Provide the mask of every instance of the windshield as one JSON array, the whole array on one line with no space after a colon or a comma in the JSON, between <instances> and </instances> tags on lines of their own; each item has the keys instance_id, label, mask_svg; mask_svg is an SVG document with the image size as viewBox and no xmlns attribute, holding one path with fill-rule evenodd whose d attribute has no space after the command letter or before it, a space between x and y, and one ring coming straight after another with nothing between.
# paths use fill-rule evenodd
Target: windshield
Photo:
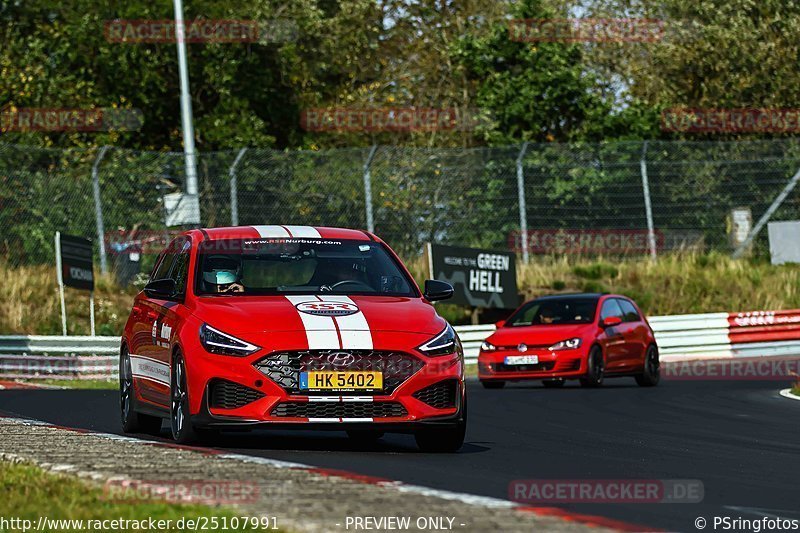
<instances>
[{"instance_id":1,"label":"windshield","mask_svg":"<svg viewBox=\"0 0 800 533\"><path fill-rule=\"evenodd\" d=\"M203 241L199 244L196 289L197 295L230 295L325 294L383 295L417 297L411 281L381 243L374 242L337 240L284 238Z\"/></svg>"},{"instance_id":2,"label":"windshield","mask_svg":"<svg viewBox=\"0 0 800 533\"><path fill-rule=\"evenodd\" d=\"M525 305L512 315L506 322L506 326L568 325L573 324L588 324L593 322L598 300L594 298L566 298L564 299L557 299L535 300Z\"/></svg>"}]
</instances>

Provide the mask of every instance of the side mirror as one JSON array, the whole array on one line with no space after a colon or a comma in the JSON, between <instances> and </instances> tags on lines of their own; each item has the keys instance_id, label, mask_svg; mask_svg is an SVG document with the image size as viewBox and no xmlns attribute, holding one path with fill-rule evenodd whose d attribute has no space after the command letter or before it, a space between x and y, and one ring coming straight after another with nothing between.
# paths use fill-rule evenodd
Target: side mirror
<instances>
[{"instance_id":1,"label":"side mirror","mask_svg":"<svg viewBox=\"0 0 800 533\"><path fill-rule=\"evenodd\" d=\"M425 299L432 302L444 300L451 298L454 294L454 290L453 286L446 282L435 280L426 280L424 286L425 287L424 294Z\"/></svg>"},{"instance_id":2,"label":"side mirror","mask_svg":"<svg viewBox=\"0 0 800 533\"><path fill-rule=\"evenodd\" d=\"M143 290L147 296L152 298L167 299L171 298L175 295L176 289L176 285L174 279L160 279L152 281L145 285Z\"/></svg>"},{"instance_id":3,"label":"side mirror","mask_svg":"<svg viewBox=\"0 0 800 533\"><path fill-rule=\"evenodd\" d=\"M505 324L506 321L504 320L500 320L496 322L495 325L497 329L502 328Z\"/></svg>"},{"instance_id":4,"label":"side mirror","mask_svg":"<svg viewBox=\"0 0 800 533\"><path fill-rule=\"evenodd\" d=\"M602 321L601 325L603 328L607 328L616 326L621 324L622 323L622 319L620 317L616 316L610 316L612 317L608 317Z\"/></svg>"}]
</instances>

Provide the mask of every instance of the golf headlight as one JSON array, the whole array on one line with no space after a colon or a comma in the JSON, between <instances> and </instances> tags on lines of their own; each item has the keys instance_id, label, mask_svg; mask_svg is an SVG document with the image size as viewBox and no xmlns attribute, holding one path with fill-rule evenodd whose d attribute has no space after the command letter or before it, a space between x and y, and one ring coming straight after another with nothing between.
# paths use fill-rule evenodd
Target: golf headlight
<instances>
[{"instance_id":1,"label":"golf headlight","mask_svg":"<svg viewBox=\"0 0 800 533\"><path fill-rule=\"evenodd\" d=\"M582 341L579 337L570 339L558 342L548 348L551 351L556 351L570 349L575 349L580 347Z\"/></svg>"},{"instance_id":2,"label":"golf headlight","mask_svg":"<svg viewBox=\"0 0 800 533\"><path fill-rule=\"evenodd\" d=\"M487 341L483 341L480 347L481 352L482 351L493 351L497 350L497 347Z\"/></svg>"},{"instance_id":3,"label":"golf headlight","mask_svg":"<svg viewBox=\"0 0 800 533\"><path fill-rule=\"evenodd\" d=\"M421 352L426 355L432 357L447 355L455 353L460 347L457 335L452 327L448 324L445 329L430 340L417 348Z\"/></svg>"},{"instance_id":4,"label":"golf headlight","mask_svg":"<svg viewBox=\"0 0 800 533\"><path fill-rule=\"evenodd\" d=\"M258 351L260 347L247 342L222 332L212 327L207 324L203 324L200 329L200 341L203 346L208 352L216 354L234 356L246 356Z\"/></svg>"}]
</instances>

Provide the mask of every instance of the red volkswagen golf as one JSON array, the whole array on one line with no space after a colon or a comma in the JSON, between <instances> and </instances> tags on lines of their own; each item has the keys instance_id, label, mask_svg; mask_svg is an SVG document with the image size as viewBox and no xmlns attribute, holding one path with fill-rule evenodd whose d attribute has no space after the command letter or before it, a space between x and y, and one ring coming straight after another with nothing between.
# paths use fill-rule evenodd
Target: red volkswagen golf
<instances>
[{"instance_id":1,"label":"red volkswagen golf","mask_svg":"<svg viewBox=\"0 0 800 533\"><path fill-rule=\"evenodd\" d=\"M545 387L561 387L567 379L579 379L582 386L595 387L602 385L604 377L633 376L640 386L656 386L659 380L659 365L658 350L653 331L634 302L624 296L608 294L572 294L542 297L525 303L506 320L498 323L498 329L482 343L478 361L479 379L485 388L502 388L506 381L527 380L542 380Z\"/></svg>"},{"instance_id":2,"label":"red volkswagen golf","mask_svg":"<svg viewBox=\"0 0 800 533\"><path fill-rule=\"evenodd\" d=\"M452 327L437 314L430 302L450 297L454 289L447 283L428 280L423 295L394 252L375 235L356 230L294 226L254 226L192 230L175 239L157 260L148 284L136 298L124 331L120 361L121 418L125 432L159 432L162 419L169 419L174 440L185 443L213 430L263 426L346 430L354 439L375 440L388 431L413 433L422 450L455 451L463 445L467 417L462 347Z\"/></svg>"}]
</instances>

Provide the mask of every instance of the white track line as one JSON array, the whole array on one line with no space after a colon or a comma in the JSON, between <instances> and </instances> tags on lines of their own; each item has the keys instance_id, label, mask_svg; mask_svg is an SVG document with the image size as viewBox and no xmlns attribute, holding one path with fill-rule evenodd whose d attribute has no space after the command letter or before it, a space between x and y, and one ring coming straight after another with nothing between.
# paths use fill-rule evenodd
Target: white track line
<instances>
[{"instance_id":1,"label":"white track line","mask_svg":"<svg viewBox=\"0 0 800 533\"><path fill-rule=\"evenodd\" d=\"M800 400L800 396L791 393L791 389L785 389L780 391L780 395L787 398L795 400Z\"/></svg>"}]
</instances>

